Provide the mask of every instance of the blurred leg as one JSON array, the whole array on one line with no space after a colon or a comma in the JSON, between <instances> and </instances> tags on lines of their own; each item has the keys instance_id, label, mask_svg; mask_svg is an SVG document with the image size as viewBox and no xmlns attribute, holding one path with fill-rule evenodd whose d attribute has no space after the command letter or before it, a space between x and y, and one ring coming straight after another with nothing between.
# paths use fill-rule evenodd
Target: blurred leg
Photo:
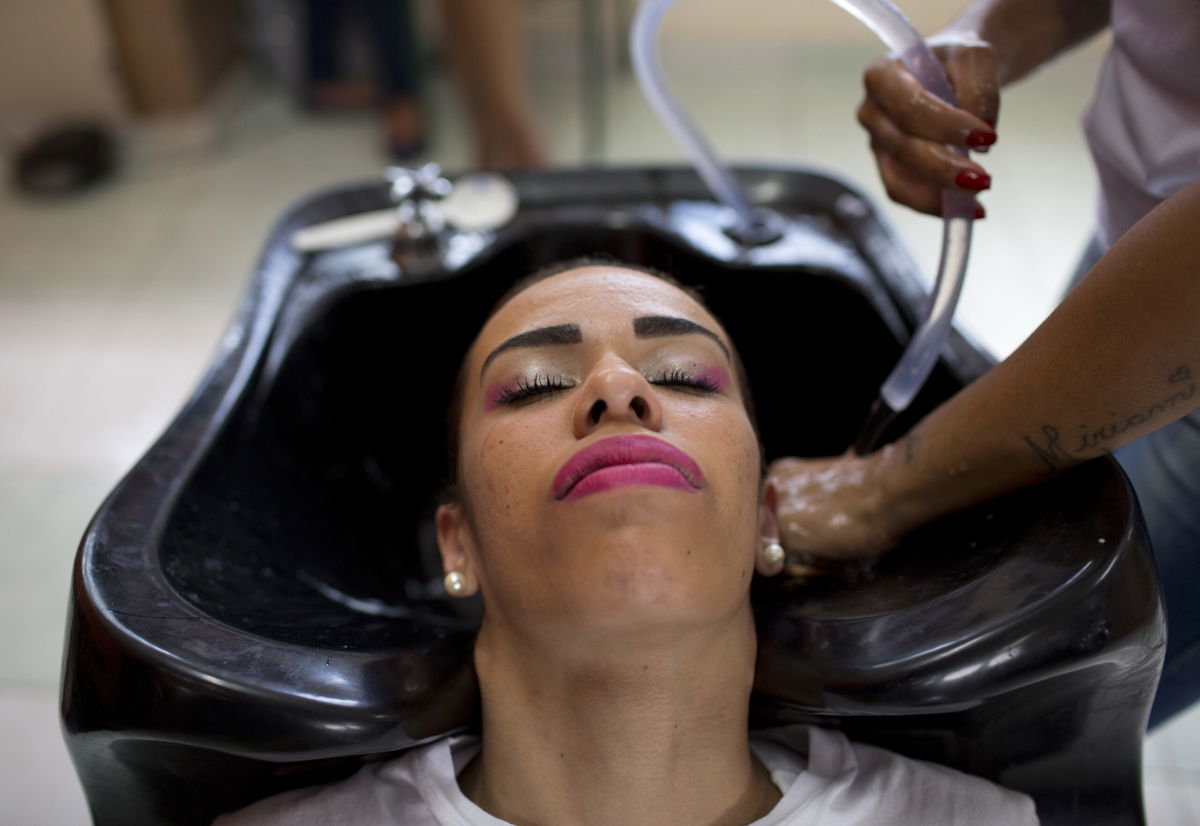
<instances>
[{"instance_id":1,"label":"blurred leg","mask_svg":"<svg viewBox=\"0 0 1200 826\"><path fill-rule=\"evenodd\" d=\"M306 0L303 19L307 86L305 93L306 104L314 109L365 109L374 103L374 93L368 84L346 82L342 77L337 52L341 44L340 37L344 9L339 7L339 0Z\"/></svg>"},{"instance_id":2,"label":"blurred leg","mask_svg":"<svg viewBox=\"0 0 1200 826\"><path fill-rule=\"evenodd\" d=\"M304 17L305 35L306 79L310 85L334 82L338 76L336 53L339 15L336 0L306 0Z\"/></svg>"},{"instance_id":3,"label":"blurred leg","mask_svg":"<svg viewBox=\"0 0 1200 826\"><path fill-rule=\"evenodd\" d=\"M416 39L409 0L361 0L370 33L376 45L376 60L386 93L390 97L416 97L418 91Z\"/></svg>"},{"instance_id":4,"label":"blurred leg","mask_svg":"<svg viewBox=\"0 0 1200 826\"><path fill-rule=\"evenodd\" d=\"M475 131L476 153L480 166L486 168L524 168L544 165L548 159L536 130L522 74L522 21L523 3L519 0L442 0L446 45Z\"/></svg>"},{"instance_id":5,"label":"blurred leg","mask_svg":"<svg viewBox=\"0 0 1200 826\"><path fill-rule=\"evenodd\" d=\"M384 89L384 126L391 155L400 160L420 152L424 146L424 131L419 102L419 88L416 38L409 0L362 0L369 30L375 43L376 61Z\"/></svg>"}]
</instances>

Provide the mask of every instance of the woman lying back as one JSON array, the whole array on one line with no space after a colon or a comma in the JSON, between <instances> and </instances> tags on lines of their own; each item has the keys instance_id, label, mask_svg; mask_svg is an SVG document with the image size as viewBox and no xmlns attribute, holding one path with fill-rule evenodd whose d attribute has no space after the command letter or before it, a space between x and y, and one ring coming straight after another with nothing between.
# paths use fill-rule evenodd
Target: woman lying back
<instances>
[{"instance_id":1,"label":"woman lying back","mask_svg":"<svg viewBox=\"0 0 1200 826\"><path fill-rule=\"evenodd\" d=\"M218 819L217 824L545 824L551 826L850 824L1036 824L1031 799L945 767L905 758L819 728L795 726L750 733L747 720L757 651L749 588L754 571L770 576L782 567L772 489L764 485L762 458L738 356L723 327L692 295L655 274L609 265L585 265L537 279L503 301L479 332L461 370L453 420L454 494L437 512L437 532L450 595L482 594L484 613L473 654L482 700L482 735L444 738L364 769L342 783L282 794Z\"/></svg>"}]
</instances>

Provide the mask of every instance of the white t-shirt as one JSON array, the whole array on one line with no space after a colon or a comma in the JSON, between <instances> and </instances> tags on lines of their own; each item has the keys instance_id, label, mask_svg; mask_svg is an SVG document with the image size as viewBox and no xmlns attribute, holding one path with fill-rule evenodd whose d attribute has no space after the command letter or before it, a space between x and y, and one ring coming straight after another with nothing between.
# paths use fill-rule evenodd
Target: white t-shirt
<instances>
[{"instance_id":1,"label":"white t-shirt","mask_svg":"<svg viewBox=\"0 0 1200 826\"><path fill-rule=\"evenodd\" d=\"M1112 46L1104 64L1094 101L1084 118L1084 128L1100 179L1099 240L1105 250L1151 209L1190 182L1200 178L1200 0L1112 0Z\"/></svg>"},{"instance_id":2,"label":"white t-shirt","mask_svg":"<svg viewBox=\"0 0 1200 826\"><path fill-rule=\"evenodd\" d=\"M795 725L752 733L751 746L783 796L770 813L749 826L785 826L791 824L819 824L823 826L960 826L1027 826L1038 823L1032 799L984 780L936 764L909 759L876 747L850 742L842 733L803 725ZM392 826L512 826L474 805L460 790L456 776L479 752L478 737L454 736L414 749L391 761L367 765L352 777L339 783L281 794L217 819L213 826Z\"/></svg>"}]
</instances>

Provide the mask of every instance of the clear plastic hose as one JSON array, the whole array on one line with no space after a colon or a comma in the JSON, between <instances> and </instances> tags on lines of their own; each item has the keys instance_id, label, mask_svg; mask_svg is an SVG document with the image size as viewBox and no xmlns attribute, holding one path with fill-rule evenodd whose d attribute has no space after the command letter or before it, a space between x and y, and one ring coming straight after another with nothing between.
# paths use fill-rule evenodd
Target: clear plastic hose
<instances>
[{"instance_id":1,"label":"clear plastic hose","mask_svg":"<svg viewBox=\"0 0 1200 826\"><path fill-rule=\"evenodd\" d=\"M944 220L943 245L929 315L919 327L895 368L883 383L876 408L882 421L907 408L929 375L949 335L953 314L959 298L969 250L974 209L972 194L948 190L943 193L942 212ZM643 0L635 17L630 42L633 65L644 94L674 137L689 155L698 173L718 199L731 208L737 216L739 237L751 242L762 234L763 224L733 174L717 161L714 151L671 93L662 71L658 51L658 35L663 17L676 0ZM833 0L836 4L867 25L929 91L952 105L957 105L951 86L942 68L917 31L890 0ZM883 431L882 425L867 428L874 432L867 441L874 442ZM860 451L877 446L860 440L857 447ZM954 148L955 152L965 155L965 150Z\"/></svg>"},{"instance_id":2,"label":"clear plastic hose","mask_svg":"<svg viewBox=\"0 0 1200 826\"><path fill-rule=\"evenodd\" d=\"M630 37L630 48L632 63L643 93L664 124L689 156L698 173L715 197L735 212L741 234L750 233L756 223L755 214L745 193L730 171L718 161L712 147L680 105L671 91L662 71L658 50L658 37L663 18L676 0L643 0L635 15Z\"/></svg>"}]
</instances>

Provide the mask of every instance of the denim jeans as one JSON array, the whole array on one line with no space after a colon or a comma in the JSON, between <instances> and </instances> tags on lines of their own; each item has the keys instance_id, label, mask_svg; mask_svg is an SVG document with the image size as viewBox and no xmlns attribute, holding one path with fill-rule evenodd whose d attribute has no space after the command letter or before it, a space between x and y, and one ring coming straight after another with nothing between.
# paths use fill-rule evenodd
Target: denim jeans
<instances>
[{"instance_id":1,"label":"denim jeans","mask_svg":"<svg viewBox=\"0 0 1200 826\"><path fill-rule=\"evenodd\" d=\"M337 52L342 43L339 33L346 12L360 12L370 37L374 41L375 61L381 83L389 97L414 97L418 91L417 64L415 53L415 30L409 0L362 0L358 3L349 3L344 0L307 0L305 20L308 82L313 83L334 81L339 77L341 68Z\"/></svg>"},{"instance_id":2,"label":"denim jeans","mask_svg":"<svg viewBox=\"0 0 1200 826\"><path fill-rule=\"evenodd\" d=\"M1200 697L1200 410L1116 451L1115 456L1131 479L1145 518L1163 586L1167 619L1167 645L1162 675L1150 716L1150 726L1154 727L1186 708Z\"/></svg>"},{"instance_id":3,"label":"denim jeans","mask_svg":"<svg viewBox=\"0 0 1200 826\"><path fill-rule=\"evenodd\" d=\"M1143 512L1164 591L1167 626L1167 646L1162 675L1148 722L1152 729L1200 699L1200 410L1113 452L1132 483ZM1094 238L1082 257L1070 286L1078 282L1101 256L1100 246Z\"/></svg>"}]
</instances>

